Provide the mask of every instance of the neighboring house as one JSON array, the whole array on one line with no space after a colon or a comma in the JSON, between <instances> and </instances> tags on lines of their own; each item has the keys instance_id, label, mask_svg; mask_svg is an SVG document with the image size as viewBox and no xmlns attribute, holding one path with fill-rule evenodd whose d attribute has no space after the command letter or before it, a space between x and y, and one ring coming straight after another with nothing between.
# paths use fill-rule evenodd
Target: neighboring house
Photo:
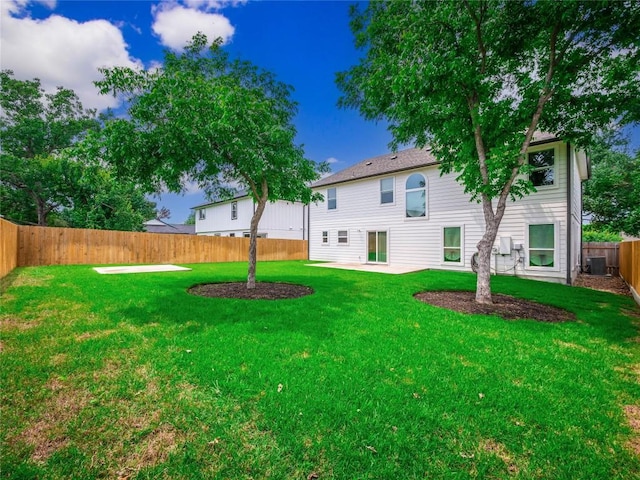
<instances>
[{"instance_id":1,"label":"neighboring house","mask_svg":"<svg viewBox=\"0 0 640 480\"><path fill-rule=\"evenodd\" d=\"M240 193L234 199L203 204L195 207L196 235L243 237L249 237L250 231L250 225L256 206L252 198L245 193ZM293 239L307 240L308 208L301 203L297 202L275 201L277 202L268 202L259 223L258 236L264 238Z\"/></svg>"},{"instance_id":2,"label":"neighboring house","mask_svg":"<svg viewBox=\"0 0 640 480\"><path fill-rule=\"evenodd\" d=\"M143 223L146 232L152 233L175 234L180 234L195 235L195 225L179 224L170 224L156 218Z\"/></svg>"},{"instance_id":3,"label":"neighboring house","mask_svg":"<svg viewBox=\"0 0 640 480\"><path fill-rule=\"evenodd\" d=\"M455 178L455 174L440 175L437 161L428 148L406 150L369 159L319 181L313 185L313 190L323 194L325 201L310 206L309 259L348 263L370 263L465 271L472 271L472 259L485 228L481 204L472 201ZM530 176L538 191L516 201L509 201L493 249L492 272L571 283L580 270L581 224L581 182L588 177L588 161L584 153L550 135L540 135L532 142L527 159L535 166Z\"/></svg>"}]
</instances>

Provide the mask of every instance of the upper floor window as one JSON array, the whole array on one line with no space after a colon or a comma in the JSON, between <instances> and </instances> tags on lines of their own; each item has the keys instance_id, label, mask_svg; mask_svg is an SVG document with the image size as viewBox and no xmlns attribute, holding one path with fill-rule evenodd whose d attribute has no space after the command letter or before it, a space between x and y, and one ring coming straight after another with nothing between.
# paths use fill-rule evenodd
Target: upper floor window
<instances>
[{"instance_id":1,"label":"upper floor window","mask_svg":"<svg viewBox=\"0 0 640 480\"><path fill-rule=\"evenodd\" d=\"M198 214L198 219L201 220L205 220L206 216L206 212L205 209L199 209Z\"/></svg>"},{"instance_id":2,"label":"upper floor window","mask_svg":"<svg viewBox=\"0 0 640 480\"><path fill-rule=\"evenodd\" d=\"M406 182L406 218L426 217L426 182L425 177L421 174L415 173L410 175Z\"/></svg>"},{"instance_id":3,"label":"upper floor window","mask_svg":"<svg viewBox=\"0 0 640 480\"><path fill-rule=\"evenodd\" d=\"M328 207L327 205L328 210L333 210L337 208L337 203L336 188L329 188L327 191L327 197Z\"/></svg>"},{"instance_id":4,"label":"upper floor window","mask_svg":"<svg viewBox=\"0 0 640 480\"><path fill-rule=\"evenodd\" d=\"M543 186L551 186L555 184L555 167L554 148L545 150L529 153L528 158L529 165L532 167L529 176L530 180L534 186L538 187Z\"/></svg>"},{"instance_id":5,"label":"upper floor window","mask_svg":"<svg viewBox=\"0 0 640 480\"><path fill-rule=\"evenodd\" d=\"M233 220L237 219L238 211L237 205L237 201L235 201L231 203L231 219Z\"/></svg>"},{"instance_id":6,"label":"upper floor window","mask_svg":"<svg viewBox=\"0 0 640 480\"><path fill-rule=\"evenodd\" d=\"M394 178L385 178L380 180L380 204L390 204L394 202Z\"/></svg>"}]
</instances>

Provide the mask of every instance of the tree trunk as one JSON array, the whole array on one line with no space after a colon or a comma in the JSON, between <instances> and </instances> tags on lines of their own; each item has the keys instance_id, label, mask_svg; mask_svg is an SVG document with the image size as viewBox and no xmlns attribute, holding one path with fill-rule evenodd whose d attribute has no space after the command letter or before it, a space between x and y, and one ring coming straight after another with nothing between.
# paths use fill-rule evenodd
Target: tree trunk
<instances>
[{"instance_id":1,"label":"tree trunk","mask_svg":"<svg viewBox=\"0 0 640 480\"><path fill-rule=\"evenodd\" d=\"M488 200L488 205L484 205L487 200L483 200L483 205L485 212L485 232L481 240L477 245L478 251L478 267L477 276L476 295L475 299L477 303L484 304L492 304L491 283L491 260L492 248L494 244L500 222L500 220L494 216L490 200Z\"/></svg>"},{"instance_id":2,"label":"tree trunk","mask_svg":"<svg viewBox=\"0 0 640 480\"><path fill-rule=\"evenodd\" d=\"M257 247L257 243L258 225L267 203L267 195L266 192L259 198L256 210L252 217L250 227L250 241L248 266L247 289L255 289L256 281Z\"/></svg>"},{"instance_id":3,"label":"tree trunk","mask_svg":"<svg viewBox=\"0 0 640 480\"><path fill-rule=\"evenodd\" d=\"M36 205L37 212L38 226L47 226L47 217L50 210L44 201L38 197L34 197Z\"/></svg>"}]
</instances>

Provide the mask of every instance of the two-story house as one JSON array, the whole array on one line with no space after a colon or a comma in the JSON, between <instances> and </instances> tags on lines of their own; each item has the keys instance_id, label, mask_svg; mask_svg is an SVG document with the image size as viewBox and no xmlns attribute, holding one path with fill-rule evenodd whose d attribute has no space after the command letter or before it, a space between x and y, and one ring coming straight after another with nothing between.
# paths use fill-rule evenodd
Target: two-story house
<instances>
[{"instance_id":1,"label":"two-story house","mask_svg":"<svg viewBox=\"0 0 640 480\"><path fill-rule=\"evenodd\" d=\"M228 200L206 203L194 207L196 224L195 229L197 235L240 237L249 237L250 229L250 223L256 208L256 204L250 196L243 192ZM259 224L258 236L264 238L292 239L307 240L308 207L299 202L276 201L267 203Z\"/></svg>"},{"instance_id":2,"label":"two-story house","mask_svg":"<svg viewBox=\"0 0 640 480\"><path fill-rule=\"evenodd\" d=\"M473 256L484 231L484 219L481 204L472 201L455 178L455 174L440 175L437 159L427 149L410 149L365 160L315 183L312 188L324 195L324 201L310 206L309 259L345 263L367 263L466 271L472 270ZM580 269L581 225L581 182L588 177L588 162L586 156L572 146L550 135L540 135L532 142L527 158L534 167L529 177L538 191L516 201L509 201L493 250L492 269L494 273L536 278L571 284Z\"/></svg>"}]
</instances>

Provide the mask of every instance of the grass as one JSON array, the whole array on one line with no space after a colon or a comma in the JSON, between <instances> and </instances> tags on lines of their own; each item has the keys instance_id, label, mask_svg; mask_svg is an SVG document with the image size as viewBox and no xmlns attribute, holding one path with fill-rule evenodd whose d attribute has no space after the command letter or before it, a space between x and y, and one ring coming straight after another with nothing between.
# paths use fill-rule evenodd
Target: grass
<instances>
[{"instance_id":1,"label":"grass","mask_svg":"<svg viewBox=\"0 0 640 480\"><path fill-rule=\"evenodd\" d=\"M16 269L4 282L1 318L1 478L242 479L306 479L315 472L318 479L508 478L575 479L638 479L640 440L629 424L640 410L640 344L638 340L638 310L630 299L602 292L505 277L493 278L494 291L564 307L576 313L578 322L558 324L504 320L491 316L469 316L423 304L412 298L414 292L430 289L474 289L474 275L434 271L397 276L304 267L303 262L273 262L258 264L258 280L300 283L314 288L315 294L294 300L250 301L202 298L186 294L187 287L202 282L242 280L246 264L198 264L189 272L100 276L87 266Z\"/></svg>"}]
</instances>

